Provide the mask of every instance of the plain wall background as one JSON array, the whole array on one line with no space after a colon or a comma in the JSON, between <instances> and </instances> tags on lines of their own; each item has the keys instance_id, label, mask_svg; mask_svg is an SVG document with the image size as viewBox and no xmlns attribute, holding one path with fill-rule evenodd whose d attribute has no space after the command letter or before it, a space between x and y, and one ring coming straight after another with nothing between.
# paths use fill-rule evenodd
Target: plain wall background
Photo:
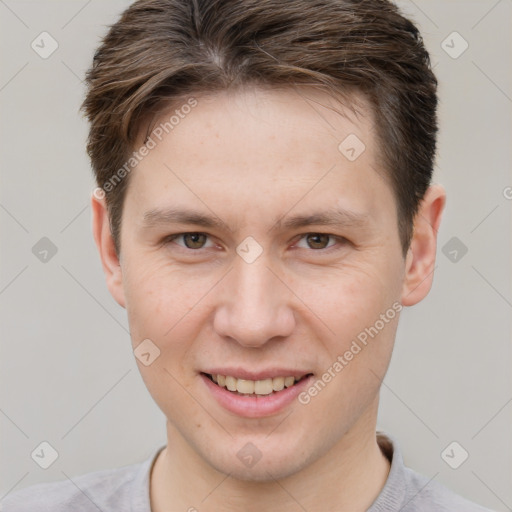
<instances>
[{"instance_id":1,"label":"plain wall background","mask_svg":"<svg viewBox=\"0 0 512 512\"><path fill-rule=\"evenodd\" d=\"M91 231L90 194L94 185L85 149L87 125L77 111L84 95L83 77L106 25L113 23L130 1L22 1L8 0L0 3L1 51L0 102L1 187L0 198L0 308L1 320L0 399L0 499L8 492L39 482L59 480L95 470L139 462L166 443L165 418L148 393L138 371L129 340L125 311L109 296ZM511 264L511 227L512 185L510 148L512 91L511 68L511 25L512 4L511 0L451 1L404 1L398 3L419 26L430 51L440 83L440 140L435 181L445 185L448 197L438 240L438 259L433 288L425 301L402 312L392 363L382 388L378 428L392 434L399 442L407 465L474 501L498 511L510 510L512 505ZM48 441L60 454L56 462L44 471L29 456L42 441ZM467 461L454 471L439 455L454 440L470 453ZM31 42L44 30L51 34L60 47L45 60L31 48ZM442 42L456 30L470 46L456 59L443 51ZM57 253L44 264L32 252L33 246L45 236L57 247ZM454 236L467 247L467 253L454 263L442 251ZM464 41L453 35L447 41L453 52L460 50Z\"/></svg>"}]
</instances>

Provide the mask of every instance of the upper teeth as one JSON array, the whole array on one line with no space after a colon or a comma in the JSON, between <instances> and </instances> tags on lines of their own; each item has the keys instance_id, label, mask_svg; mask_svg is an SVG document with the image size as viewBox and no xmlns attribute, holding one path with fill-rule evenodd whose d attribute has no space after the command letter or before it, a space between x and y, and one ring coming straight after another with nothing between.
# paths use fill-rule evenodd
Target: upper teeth
<instances>
[{"instance_id":1,"label":"upper teeth","mask_svg":"<svg viewBox=\"0 0 512 512\"><path fill-rule=\"evenodd\" d=\"M220 375L212 375L212 379L221 387L225 387L230 391L237 391L243 394L249 394L266 395L270 394L274 391L280 391L285 388L292 386L296 380L294 376L284 377L268 378L266 379L253 381L253 380L238 379L232 376L226 376L218 374Z\"/></svg>"}]
</instances>

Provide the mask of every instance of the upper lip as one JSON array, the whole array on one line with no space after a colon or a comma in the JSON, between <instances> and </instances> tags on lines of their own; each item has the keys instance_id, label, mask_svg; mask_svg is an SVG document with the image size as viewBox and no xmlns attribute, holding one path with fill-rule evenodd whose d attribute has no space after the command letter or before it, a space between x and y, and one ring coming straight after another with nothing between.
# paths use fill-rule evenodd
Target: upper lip
<instances>
[{"instance_id":1,"label":"upper lip","mask_svg":"<svg viewBox=\"0 0 512 512\"><path fill-rule=\"evenodd\" d=\"M286 368L278 368L266 369L259 371L251 371L240 367L232 368L227 368L215 368L202 372L212 375L218 375L231 376L239 379L256 381L271 378L292 376L298 379L313 372L305 370L301 370Z\"/></svg>"}]
</instances>

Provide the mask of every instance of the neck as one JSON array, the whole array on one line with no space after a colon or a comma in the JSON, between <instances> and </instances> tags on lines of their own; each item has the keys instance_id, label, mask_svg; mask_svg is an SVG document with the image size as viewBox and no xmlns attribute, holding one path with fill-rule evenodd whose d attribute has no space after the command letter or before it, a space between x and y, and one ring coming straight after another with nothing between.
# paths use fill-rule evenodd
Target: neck
<instances>
[{"instance_id":1,"label":"neck","mask_svg":"<svg viewBox=\"0 0 512 512\"><path fill-rule=\"evenodd\" d=\"M168 445L159 455L151 475L151 512L162 512L170 510L185 510L207 512L222 510L226 512L237 511L258 512L262 510L285 512L328 510L345 511L366 511L375 500L384 486L390 470L390 463L380 450L375 433L375 423L365 418L361 418L363 424L354 426L326 453L304 468L285 478L260 482L239 480L217 471L199 456L180 434L168 423Z\"/></svg>"}]
</instances>

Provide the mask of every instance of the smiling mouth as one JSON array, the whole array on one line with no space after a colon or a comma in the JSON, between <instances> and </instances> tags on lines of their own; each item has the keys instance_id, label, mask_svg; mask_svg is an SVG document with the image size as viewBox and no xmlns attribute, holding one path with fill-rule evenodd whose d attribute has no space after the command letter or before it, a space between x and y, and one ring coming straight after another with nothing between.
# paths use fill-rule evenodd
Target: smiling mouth
<instances>
[{"instance_id":1,"label":"smiling mouth","mask_svg":"<svg viewBox=\"0 0 512 512\"><path fill-rule=\"evenodd\" d=\"M269 378L261 380L253 380L239 379L232 376L219 375L214 375L206 373L202 373L218 386L227 390L236 395L252 397L262 396L266 396L277 393L286 388L292 387L305 378L309 377L313 373L309 373L297 378L292 376Z\"/></svg>"}]
</instances>

